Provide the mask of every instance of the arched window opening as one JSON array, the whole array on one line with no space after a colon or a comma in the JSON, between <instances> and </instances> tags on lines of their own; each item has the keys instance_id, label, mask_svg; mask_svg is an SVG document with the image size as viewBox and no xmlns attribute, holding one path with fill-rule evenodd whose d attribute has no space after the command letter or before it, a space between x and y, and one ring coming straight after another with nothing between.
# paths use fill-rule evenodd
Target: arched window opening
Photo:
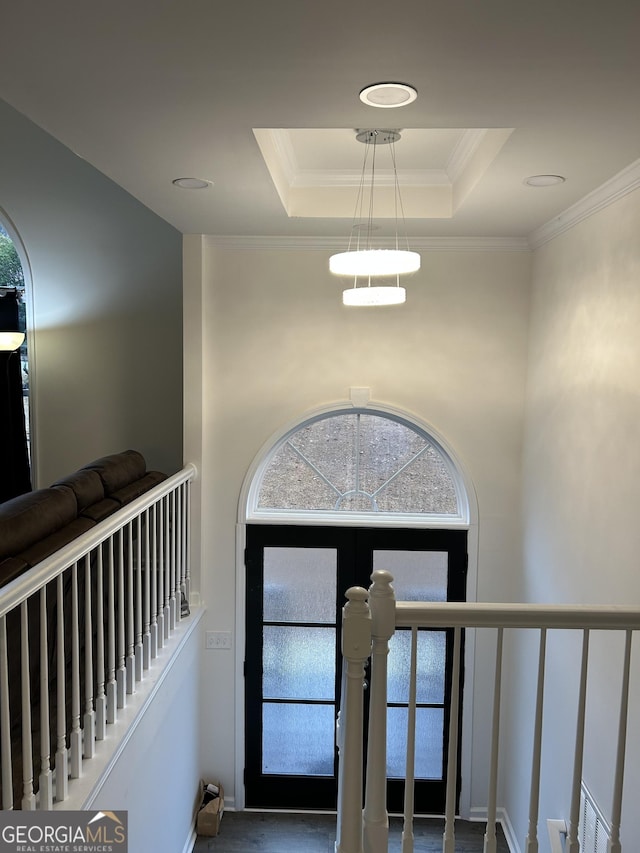
<instances>
[{"instance_id":1,"label":"arched window opening","mask_svg":"<svg viewBox=\"0 0 640 853\"><path fill-rule=\"evenodd\" d=\"M466 494L455 466L441 444L424 430L400 417L369 409L333 412L314 418L288 432L275 446L254 481L248 507L248 518L258 520L301 516L307 520L324 520L376 524L400 520L404 523L463 524L469 522Z\"/></svg>"},{"instance_id":2,"label":"arched window opening","mask_svg":"<svg viewBox=\"0 0 640 853\"><path fill-rule=\"evenodd\" d=\"M26 330L25 273L15 244L4 225L0 221L0 332L25 332L23 341L16 350L15 343L5 340L0 348L0 402L1 406L0 425L0 453L3 475L0 485L0 502L31 490L30 462L29 369Z\"/></svg>"}]
</instances>

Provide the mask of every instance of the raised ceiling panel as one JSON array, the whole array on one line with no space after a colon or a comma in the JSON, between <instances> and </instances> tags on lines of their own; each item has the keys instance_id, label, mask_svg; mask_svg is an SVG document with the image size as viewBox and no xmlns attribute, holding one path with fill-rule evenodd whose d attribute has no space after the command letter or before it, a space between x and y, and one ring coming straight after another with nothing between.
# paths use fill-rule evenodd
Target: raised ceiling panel
<instances>
[{"instance_id":1,"label":"raised ceiling panel","mask_svg":"<svg viewBox=\"0 0 640 853\"><path fill-rule=\"evenodd\" d=\"M336 218L358 218L355 206L362 177L365 152L364 144L356 141L354 129L263 129L253 129L256 140L284 208L290 217ZM404 217L450 219L476 186L510 135L511 129L444 129L402 129L400 139L395 145L397 175L401 191ZM396 218L392 149L389 145L376 146L374 218ZM369 151L361 209L367 210L372 155Z\"/></svg>"}]
</instances>

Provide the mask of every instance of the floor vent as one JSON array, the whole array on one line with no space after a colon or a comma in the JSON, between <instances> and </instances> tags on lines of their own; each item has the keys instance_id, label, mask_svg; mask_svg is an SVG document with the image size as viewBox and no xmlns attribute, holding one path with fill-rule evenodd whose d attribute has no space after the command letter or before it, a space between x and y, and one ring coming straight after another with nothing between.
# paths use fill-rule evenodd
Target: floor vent
<instances>
[{"instance_id":1,"label":"floor vent","mask_svg":"<svg viewBox=\"0 0 640 853\"><path fill-rule=\"evenodd\" d=\"M581 787L581 803L579 833L580 839L580 853L607 853L607 844L610 837L610 828L598 806L583 781Z\"/></svg>"}]
</instances>

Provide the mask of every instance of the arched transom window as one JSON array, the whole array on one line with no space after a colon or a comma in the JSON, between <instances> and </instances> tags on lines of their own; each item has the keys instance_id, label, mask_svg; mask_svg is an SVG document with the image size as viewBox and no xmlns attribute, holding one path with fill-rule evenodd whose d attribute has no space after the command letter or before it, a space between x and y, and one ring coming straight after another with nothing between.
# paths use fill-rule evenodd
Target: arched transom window
<instances>
[{"instance_id":1,"label":"arched transom window","mask_svg":"<svg viewBox=\"0 0 640 853\"><path fill-rule=\"evenodd\" d=\"M248 516L254 519L301 516L306 519L352 521L375 524L401 520L405 523L432 523L463 524L468 521L467 501L459 475L451 459L438 442L425 431L403 419L385 413L354 410L323 415L292 430L277 443L255 479L249 499Z\"/></svg>"}]
</instances>

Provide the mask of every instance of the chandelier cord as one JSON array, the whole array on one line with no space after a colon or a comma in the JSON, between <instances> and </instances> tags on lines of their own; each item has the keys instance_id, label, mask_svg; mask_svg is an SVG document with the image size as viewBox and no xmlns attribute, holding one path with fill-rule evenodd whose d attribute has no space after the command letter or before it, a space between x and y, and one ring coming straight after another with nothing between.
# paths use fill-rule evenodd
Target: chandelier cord
<instances>
[{"instance_id":1,"label":"chandelier cord","mask_svg":"<svg viewBox=\"0 0 640 853\"><path fill-rule=\"evenodd\" d=\"M367 163L369 155L369 147L367 143L365 151L353 215L351 231L348 244L348 251L352 251L352 245L354 237L354 232L357 232L356 247L356 251L361 251L361 236L363 215L364 195L364 191L366 176ZM367 239L367 248L369 248L369 239Z\"/></svg>"}]
</instances>

